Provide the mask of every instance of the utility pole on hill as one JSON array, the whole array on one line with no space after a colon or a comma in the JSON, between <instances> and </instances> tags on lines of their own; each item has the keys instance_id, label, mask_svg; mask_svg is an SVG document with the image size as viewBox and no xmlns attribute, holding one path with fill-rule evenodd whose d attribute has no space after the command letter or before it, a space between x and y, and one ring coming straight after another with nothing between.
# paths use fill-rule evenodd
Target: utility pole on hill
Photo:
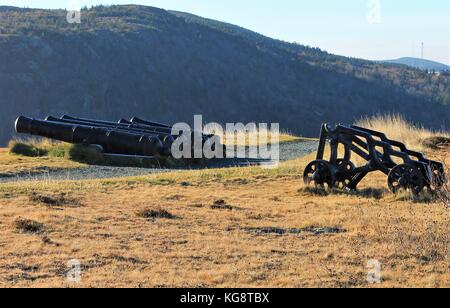
<instances>
[{"instance_id":1,"label":"utility pole on hill","mask_svg":"<svg viewBox=\"0 0 450 308\"><path fill-rule=\"evenodd\" d=\"M421 58L423 61L424 57L424 44L422 41L421 46Z\"/></svg>"}]
</instances>

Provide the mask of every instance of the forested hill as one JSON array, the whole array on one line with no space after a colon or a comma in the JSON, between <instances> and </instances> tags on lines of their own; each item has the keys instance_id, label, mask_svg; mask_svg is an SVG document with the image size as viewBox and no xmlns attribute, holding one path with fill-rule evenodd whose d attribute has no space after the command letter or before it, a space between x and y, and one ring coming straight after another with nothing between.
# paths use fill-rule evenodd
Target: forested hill
<instances>
[{"instance_id":1,"label":"forested hill","mask_svg":"<svg viewBox=\"0 0 450 308\"><path fill-rule=\"evenodd\" d=\"M434 71L439 72L450 71L450 67L449 66L442 63L437 62L424 59L407 57L406 57L398 59L385 61L383 62L390 63L404 65L405 65L423 70Z\"/></svg>"},{"instance_id":2,"label":"forested hill","mask_svg":"<svg viewBox=\"0 0 450 308\"><path fill-rule=\"evenodd\" d=\"M39 117L67 113L87 117L115 119L137 115L165 122L191 121L194 114L203 114L207 121L230 122L279 122L283 128L299 134L311 136L317 135L321 122L351 122L362 116L390 112L401 113L410 119L430 127L441 128L450 117L450 77L401 66L335 56L317 49L275 40L236 26L179 12L173 12L145 6L99 6L82 12L81 24L68 24L64 10L41 10L0 7L0 143L4 144L11 136L15 117L20 114Z\"/></svg>"}]
</instances>

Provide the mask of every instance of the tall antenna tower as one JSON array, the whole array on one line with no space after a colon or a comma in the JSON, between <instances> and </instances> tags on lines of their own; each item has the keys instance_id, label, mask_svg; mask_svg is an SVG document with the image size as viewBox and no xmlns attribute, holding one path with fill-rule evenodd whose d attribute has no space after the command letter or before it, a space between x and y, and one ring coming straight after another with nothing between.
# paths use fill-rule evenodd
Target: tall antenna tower
<instances>
[{"instance_id":1,"label":"tall antenna tower","mask_svg":"<svg viewBox=\"0 0 450 308\"><path fill-rule=\"evenodd\" d=\"M424 44L422 41L421 46L421 59L424 59Z\"/></svg>"}]
</instances>

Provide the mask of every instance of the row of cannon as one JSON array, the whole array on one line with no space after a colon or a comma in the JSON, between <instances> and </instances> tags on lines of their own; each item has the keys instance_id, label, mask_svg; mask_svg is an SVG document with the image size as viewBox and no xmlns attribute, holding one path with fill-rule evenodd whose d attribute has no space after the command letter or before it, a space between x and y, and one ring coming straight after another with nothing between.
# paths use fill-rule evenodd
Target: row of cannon
<instances>
[{"instance_id":1,"label":"row of cannon","mask_svg":"<svg viewBox=\"0 0 450 308\"><path fill-rule=\"evenodd\" d=\"M75 144L94 145L100 147L104 153L126 155L151 157L152 156L172 156L172 143L185 132L174 132L171 126L135 117L129 120L124 119L114 122L101 120L80 118L67 115L60 117L49 116L43 120L39 119L30 118L22 116L18 117L15 123L15 129L17 133L49 138L60 141ZM188 132L191 134L201 134L203 143L213 136L199 132Z\"/></svg>"}]
</instances>

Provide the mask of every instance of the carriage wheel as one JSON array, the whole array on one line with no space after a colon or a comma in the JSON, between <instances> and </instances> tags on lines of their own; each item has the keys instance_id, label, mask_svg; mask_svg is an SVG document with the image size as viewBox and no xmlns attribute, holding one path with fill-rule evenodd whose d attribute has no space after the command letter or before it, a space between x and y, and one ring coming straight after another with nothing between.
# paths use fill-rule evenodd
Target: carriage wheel
<instances>
[{"instance_id":1,"label":"carriage wheel","mask_svg":"<svg viewBox=\"0 0 450 308\"><path fill-rule=\"evenodd\" d=\"M401 189L409 190L412 194L417 195L422 191L425 186L425 180L422 174L417 167L409 164L401 164L394 167L390 172L388 176L388 185L391 192L396 193Z\"/></svg>"},{"instance_id":2,"label":"carriage wheel","mask_svg":"<svg viewBox=\"0 0 450 308\"><path fill-rule=\"evenodd\" d=\"M434 165L431 166L432 174L432 178L431 185L432 189L436 190L440 190L446 183L447 185L448 180L445 173L444 169L436 166Z\"/></svg>"},{"instance_id":3,"label":"carriage wheel","mask_svg":"<svg viewBox=\"0 0 450 308\"><path fill-rule=\"evenodd\" d=\"M335 177L331 165L327 161L321 160L316 160L307 165L304 172L304 183L307 185L314 183L314 185L318 187L325 188L325 184L329 188L334 187L335 183Z\"/></svg>"},{"instance_id":4,"label":"carriage wheel","mask_svg":"<svg viewBox=\"0 0 450 308\"><path fill-rule=\"evenodd\" d=\"M352 172L356 167L351 161L347 161L343 159L338 159L336 162L338 170L336 176L336 187L342 189L347 188L352 179Z\"/></svg>"}]
</instances>

